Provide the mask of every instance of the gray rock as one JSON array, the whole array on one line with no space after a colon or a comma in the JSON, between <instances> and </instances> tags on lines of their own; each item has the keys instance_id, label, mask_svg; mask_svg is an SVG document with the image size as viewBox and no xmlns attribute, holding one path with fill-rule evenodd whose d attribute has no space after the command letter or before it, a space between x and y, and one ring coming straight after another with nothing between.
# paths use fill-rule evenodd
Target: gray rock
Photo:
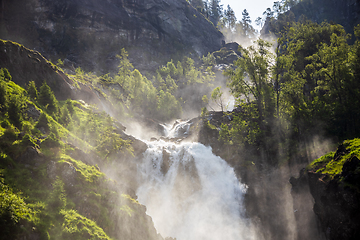
<instances>
[{"instance_id":1,"label":"gray rock","mask_svg":"<svg viewBox=\"0 0 360 240\"><path fill-rule=\"evenodd\" d=\"M40 153L38 149L34 147L30 146L28 146L24 152L19 156L17 157L16 161L23 164L30 166L37 167L44 163L45 158L44 157L42 153Z\"/></svg>"},{"instance_id":2,"label":"gray rock","mask_svg":"<svg viewBox=\"0 0 360 240\"><path fill-rule=\"evenodd\" d=\"M66 59L66 66L72 72L77 65L89 70L106 71L117 68L118 60L115 56L120 53L121 48L126 48L130 54L130 59L136 68L150 71L171 59L174 55L194 53L200 56L219 49L222 43L223 35L216 29L214 25L198 12L185 0L110 0L106 1L100 0L87 1L81 0L60 0L56 1L46 0L20 0L15 2L11 1L6 4L6 8L3 12L5 24L9 30L9 36L2 36L5 38L10 37L14 41L26 40L28 46L39 51L49 58L56 60L60 58ZM12 29L18 29L15 33ZM26 13L21 15L20 11Z\"/></svg>"},{"instance_id":3,"label":"gray rock","mask_svg":"<svg viewBox=\"0 0 360 240\"><path fill-rule=\"evenodd\" d=\"M29 104L28 102L27 107L27 108L26 112L29 118L31 118L36 122L37 122L40 116L40 112L33 104Z\"/></svg>"}]
</instances>

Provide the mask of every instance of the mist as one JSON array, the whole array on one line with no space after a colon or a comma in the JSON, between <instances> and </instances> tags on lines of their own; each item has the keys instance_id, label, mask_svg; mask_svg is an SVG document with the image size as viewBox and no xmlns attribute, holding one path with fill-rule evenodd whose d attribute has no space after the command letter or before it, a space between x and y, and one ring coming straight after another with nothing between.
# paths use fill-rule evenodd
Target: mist
<instances>
[{"instance_id":1,"label":"mist","mask_svg":"<svg viewBox=\"0 0 360 240\"><path fill-rule=\"evenodd\" d=\"M136 192L139 202L147 206L147 212L152 218L158 232L165 237L174 237L179 240L194 239L247 239L255 240L255 233L250 219L246 217L243 201L248 187L241 183L230 166L222 159L214 155L210 148L198 143L188 142L177 144L159 141L157 142L148 142L148 148L141 163L138 167L138 177L139 187Z\"/></svg>"}]
</instances>

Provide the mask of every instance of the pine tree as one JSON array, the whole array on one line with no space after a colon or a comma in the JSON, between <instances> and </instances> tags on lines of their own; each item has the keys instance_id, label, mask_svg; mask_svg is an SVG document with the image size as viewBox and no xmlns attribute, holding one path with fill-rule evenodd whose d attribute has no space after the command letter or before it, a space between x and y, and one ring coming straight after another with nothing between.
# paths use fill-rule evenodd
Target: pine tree
<instances>
[{"instance_id":1,"label":"pine tree","mask_svg":"<svg viewBox=\"0 0 360 240\"><path fill-rule=\"evenodd\" d=\"M48 86L46 82L44 82L42 86L40 88L38 99L39 104L40 104L47 108L47 111L51 114L57 114L58 112L58 102L54 94L49 86Z\"/></svg>"},{"instance_id":2,"label":"pine tree","mask_svg":"<svg viewBox=\"0 0 360 240\"><path fill-rule=\"evenodd\" d=\"M7 101L7 88L5 84L1 81L1 78L0 80L0 112L6 109Z\"/></svg>"},{"instance_id":3,"label":"pine tree","mask_svg":"<svg viewBox=\"0 0 360 240\"><path fill-rule=\"evenodd\" d=\"M11 81L12 79L12 77L9 72L8 69L5 68L1 68L0 71L0 78L4 80L5 81Z\"/></svg>"},{"instance_id":4,"label":"pine tree","mask_svg":"<svg viewBox=\"0 0 360 240\"><path fill-rule=\"evenodd\" d=\"M226 10L224 11L225 21L227 26L231 31L234 28L237 20L235 14L235 13L232 8L228 5Z\"/></svg>"},{"instance_id":5,"label":"pine tree","mask_svg":"<svg viewBox=\"0 0 360 240\"><path fill-rule=\"evenodd\" d=\"M38 90L37 92L36 86L34 81L30 81L27 88L27 92L30 98L33 99L37 99L38 95Z\"/></svg>"},{"instance_id":6,"label":"pine tree","mask_svg":"<svg viewBox=\"0 0 360 240\"><path fill-rule=\"evenodd\" d=\"M222 5L220 5L220 0L211 0L210 5L210 9L211 15L210 19L212 23L213 23L216 27L222 15Z\"/></svg>"},{"instance_id":7,"label":"pine tree","mask_svg":"<svg viewBox=\"0 0 360 240\"><path fill-rule=\"evenodd\" d=\"M8 113L9 119L14 125L16 127L20 129L22 125L22 117L21 110L22 102L20 98L16 95L12 95L10 98L8 106Z\"/></svg>"}]
</instances>

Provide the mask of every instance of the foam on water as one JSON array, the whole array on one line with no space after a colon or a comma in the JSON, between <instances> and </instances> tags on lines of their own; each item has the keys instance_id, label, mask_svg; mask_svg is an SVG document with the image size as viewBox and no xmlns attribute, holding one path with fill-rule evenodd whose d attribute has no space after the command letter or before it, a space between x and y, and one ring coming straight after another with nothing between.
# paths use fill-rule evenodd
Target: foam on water
<instances>
[{"instance_id":1,"label":"foam on water","mask_svg":"<svg viewBox=\"0 0 360 240\"><path fill-rule=\"evenodd\" d=\"M254 239L249 220L245 216L245 212L243 204L243 197L246 191L246 186L240 183L231 167L221 158L213 154L211 148L198 143L188 143L177 144L161 141L148 142L148 148L144 155L142 162L138 165L138 179L140 186L137 191L139 202L147 207L147 214L151 216L158 231L164 237L170 236L180 240L200 239L213 240L225 239L230 240L246 240Z\"/></svg>"}]
</instances>

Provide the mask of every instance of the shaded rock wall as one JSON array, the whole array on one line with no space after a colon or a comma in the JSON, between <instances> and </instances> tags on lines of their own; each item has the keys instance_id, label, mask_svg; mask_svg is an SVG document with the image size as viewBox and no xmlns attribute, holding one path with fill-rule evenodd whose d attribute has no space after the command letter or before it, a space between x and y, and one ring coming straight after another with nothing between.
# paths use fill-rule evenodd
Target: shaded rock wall
<instances>
[{"instance_id":1,"label":"shaded rock wall","mask_svg":"<svg viewBox=\"0 0 360 240\"><path fill-rule=\"evenodd\" d=\"M291 174L290 166L284 164L274 167L262 156L266 155L259 149L250 145L245 146L233 145L227 145L219 140L219 128L222 123L228 124L232 122L231 113L230 115L219 112L210 112L209 116L204 118L205 122L199 121L199 142L212 147L213 152L227 161L229 165L233 167L240 181L248 186L247 192L245 196L245 203L246 213L253 223L257 228L257 239L276 240L285 240L292 239L296 240L307 239L323 239L322 234L318 229L314 212L312 210L313 201L308 188L304 190L302 189L296 192L291 189L291 185L288 180ZM239 110L236 108L233 113ZM205 123L209 120L209 124Z\"/></svg>"},{"instance_id":2,"label":"shaded rock wall","mask_svg":"<svg viewBox=\"0 0 360 240\"><path fill-rule=\"evenodd\" d=\"M117 67L116 54L120 53L121 48L125 47L130 52L130 59L136 67L142 70L150 70L162 63L169 60L192 52L196 55L202 55L220 48L223 35L206 19L184 0L94 0L90 1L80 0L60 0L56 1L44 0L23 0L11 1L3 0L1 11L0 38L8 39L19 42L39 51L51 60L64 59L68 66L80 66L89 70L105 71Z\"/></svg>"},{"instance_id":3,"label":"shaded rock wall","mask_svg":"<svg viewBox=\"0 0 360 240\"><path fill-rule=\"evenodd\" d=\"M360 23L360 4L358 0L344 0L340 1L332 0L331 1L325 0L302 0L298 4L291 8L291 10L283 14L285 16L284 20L287 17L292 18L297 21L301 18L304 17L314 22L320 23L324 21L331 22L338 24L341 24L348 33L353 33L353 27ZM267 19L261 32L262 35L266 35L272 32L276 32L275 29L280 30L279 28L283 23L280 21L275 20ZM278 18L280 19L284 17Z\"/></svg>"},{"instance_id":4,"label":"shaded rock wall","mask_svg":"<svg viewBox=\"0 0 360 240\"><path fill-rule=\"evenodd\" d=\"M326 174L319 173L312 169L308 170L302 170L299 178L291 178L290 181L293 187L295 194L293 194L295 200L296 198L296 193L300 191L305 191L310 192L313 199L313 211L317 217L317 224L327 239L332 240L338 239L347 240L354 240L360 238L360 224L359 220L360 216L360 204L359 200L360 196L359 188L360 182L360 178L357 170L360 166L360 162L355 155L353 158L347 159L343 165L341 174L335 175L332 179ZM341 145L338 150L334 155L333 161L339 161L338 156L341 155L345 155L346 149Z\"/></svg>"}]
</instances>

